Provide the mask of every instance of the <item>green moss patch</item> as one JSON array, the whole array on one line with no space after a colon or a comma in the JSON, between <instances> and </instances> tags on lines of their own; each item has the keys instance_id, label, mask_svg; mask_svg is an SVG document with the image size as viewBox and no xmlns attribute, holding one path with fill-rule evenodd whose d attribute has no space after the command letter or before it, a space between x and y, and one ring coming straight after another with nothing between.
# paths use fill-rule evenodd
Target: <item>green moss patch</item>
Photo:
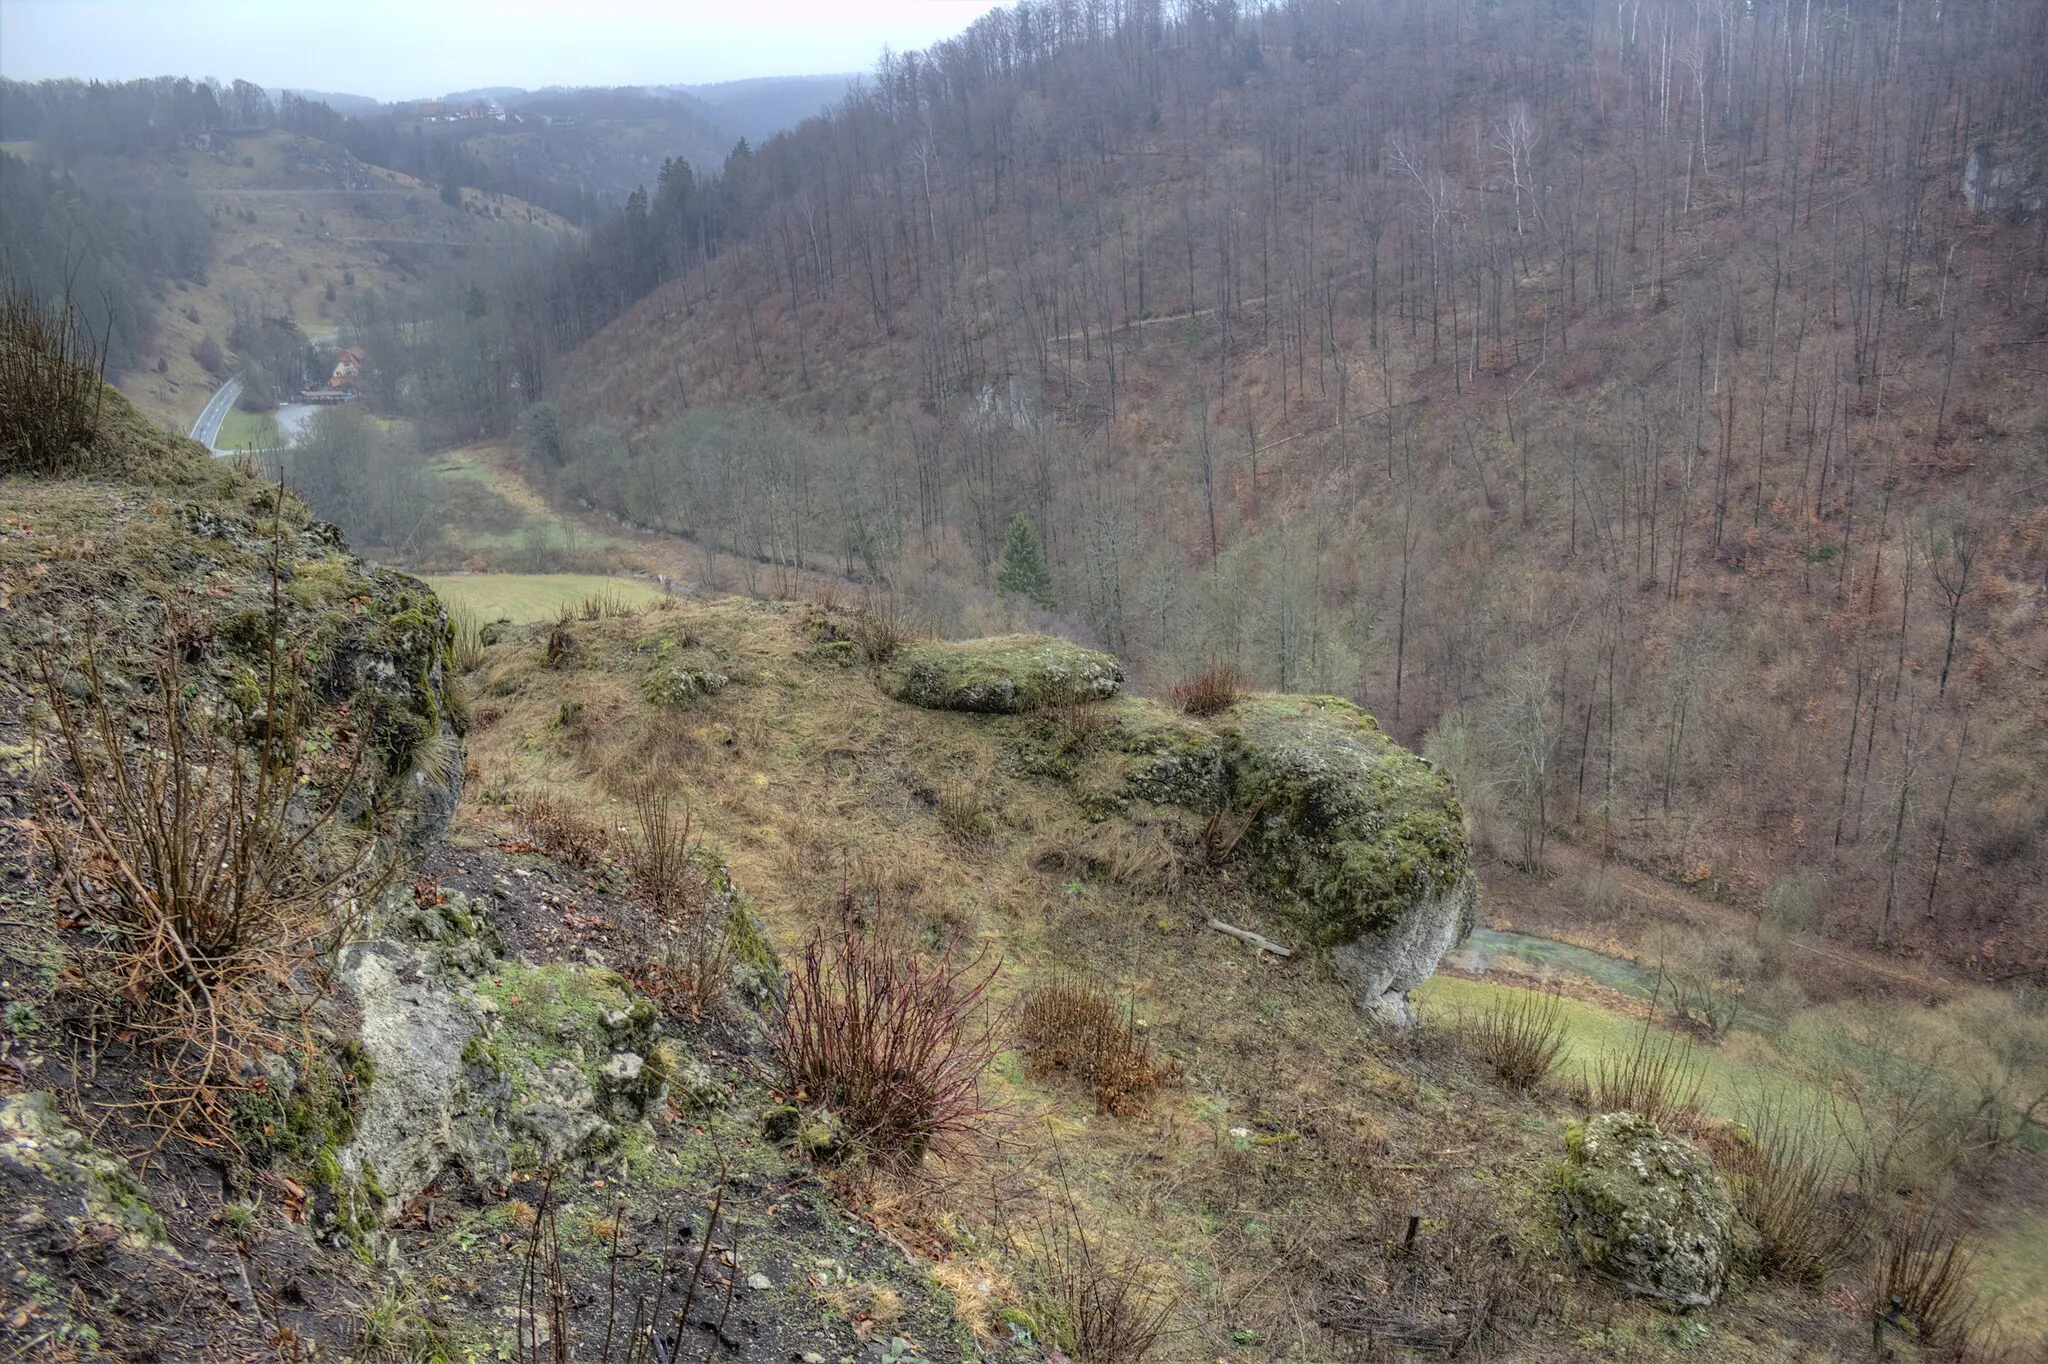
<instances>
[{"instance_id":1,"label":"green moss patch","mask_svg":"<svg viewBox=\"0 0 2048 1364\"><path fill-rule=\"evenodd\" d=\"M1048 636L1017 635L970 641L913 645L899 649L878 678L884 691L895 699L927 709L996 714L1026 714L1069 699L1100 700L1115 695L1124 680L1121 666L1115 657Z\"/></svg>"},{"instance_id":2,"label":"green moss patch","mask_svg":"<svg viewBox=\"0 0 2048 1364\"><path fill-rule=\"evenodd\" d=\"M1265 695L1243 700L1214 723L1224 745L1231 807L1252 816L1245 840L1276 890L1295 906L1300 926L1316 946L1329 948L1383 928L1419 899L1453 892L1467 873L1469 842L1464 816L1447 776L1387 738L1370 716L1339 698Z\"/></svg>"}]
</instances>

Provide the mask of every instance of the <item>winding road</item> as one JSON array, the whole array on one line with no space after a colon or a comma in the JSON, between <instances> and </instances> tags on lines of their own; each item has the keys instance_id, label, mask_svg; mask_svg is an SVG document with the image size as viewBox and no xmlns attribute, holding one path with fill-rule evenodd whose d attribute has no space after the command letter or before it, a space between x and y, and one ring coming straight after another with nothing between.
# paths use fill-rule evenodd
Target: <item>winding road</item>
<instances>
[{"instance_id":1,"label":"winding road","mask_svg":"<svg viewBox=\"0 0 2048 1364\"><path fill-rule=\"evenodd\" d=\"M216 454L221 453L214 447L222 422L241 392L242 384L238 376L221 384L191 428L190 438L204 444Z\"/></svg>"}]
</instances>

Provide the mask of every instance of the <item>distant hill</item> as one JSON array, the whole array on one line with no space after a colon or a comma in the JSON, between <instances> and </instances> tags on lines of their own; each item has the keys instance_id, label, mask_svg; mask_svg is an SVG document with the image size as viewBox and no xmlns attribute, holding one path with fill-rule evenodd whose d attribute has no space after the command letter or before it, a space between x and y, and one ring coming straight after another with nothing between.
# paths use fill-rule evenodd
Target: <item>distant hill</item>
<instances>
[{"instance_id":1,"label":"distant hill","mask_svg":"<svg viewBox=\"0 0 2048 1364\"><path fill-rule=\"evenodd\" d=\"M371 97L341 92L329 92L301 89L291 89L278 92L292 94L302 99L324 103L338 113L353 116L373 115L384 109L384 102Z\"/></svg>"},{"instance_id":2,"label":"distant hill","mask_svg":"<svg viewBox=\"0 0 2048 1364\"><path fill-rule=\"evenodd\" d=\"M820 113L841 99L858 75L838 74L763 78L692 86L663 87L661 92L690 95L710 109L720 129L733 139L743 137L755 145Z\"/></svg>"}]
</instances>

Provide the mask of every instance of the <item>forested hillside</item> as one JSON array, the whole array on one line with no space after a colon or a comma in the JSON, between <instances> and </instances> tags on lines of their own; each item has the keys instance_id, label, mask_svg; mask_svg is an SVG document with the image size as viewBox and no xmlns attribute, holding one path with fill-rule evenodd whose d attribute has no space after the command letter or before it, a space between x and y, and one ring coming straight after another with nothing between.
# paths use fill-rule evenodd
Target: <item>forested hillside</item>
<instances>
[{"instance_id":1,"label":"forested hillside","mask_svg":"<svg viewBox=\"0 0 2048 1364\"><path fill-rule=\"evenodd\" d=\"M534 316L541 333L573 340L601 279L655 292L546 378L567 446L544 445L563 491L757 557L850 569L902 593L944 630L991 621L1004 531L1021 511L1044 533L1059 616L1130 659L1153 688L1216 659L1280 689L1345 692L1454 769L1497 852L1533 865L1563 838L1788 922L1966 963L1997 978L2048 972L2048 627L2048 435L2040 392L2048 345L2048 12L2038 6L1555 4L1299 3L1259 11L1228 4L1020 4L925 53L891 58L834 113L728 162L716 198L656 195L592 245L584 290L561 284Z\"/></svg>"}]
</instances>

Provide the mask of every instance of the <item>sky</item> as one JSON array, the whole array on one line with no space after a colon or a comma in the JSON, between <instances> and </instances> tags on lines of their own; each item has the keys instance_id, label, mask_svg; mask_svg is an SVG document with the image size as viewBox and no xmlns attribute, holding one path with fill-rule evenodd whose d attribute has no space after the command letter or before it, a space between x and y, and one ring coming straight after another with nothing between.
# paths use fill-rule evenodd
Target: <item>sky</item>
<instances>
[{"instance_id":1,"label":"sky","mask_svg":"<svg viewBox=\"0 0 2048 1364\"><path fill-rule=\"evenodd\" d=\"M0 0L0 75L26 80L53 77L124 79L165 74L250 80L270 88L312 89L398 100L491 86L697 84L764 76L868 71L884 48L912 51L957 33L994 5L985 0L328 0Z\"/></svg>"}]
</instances>

